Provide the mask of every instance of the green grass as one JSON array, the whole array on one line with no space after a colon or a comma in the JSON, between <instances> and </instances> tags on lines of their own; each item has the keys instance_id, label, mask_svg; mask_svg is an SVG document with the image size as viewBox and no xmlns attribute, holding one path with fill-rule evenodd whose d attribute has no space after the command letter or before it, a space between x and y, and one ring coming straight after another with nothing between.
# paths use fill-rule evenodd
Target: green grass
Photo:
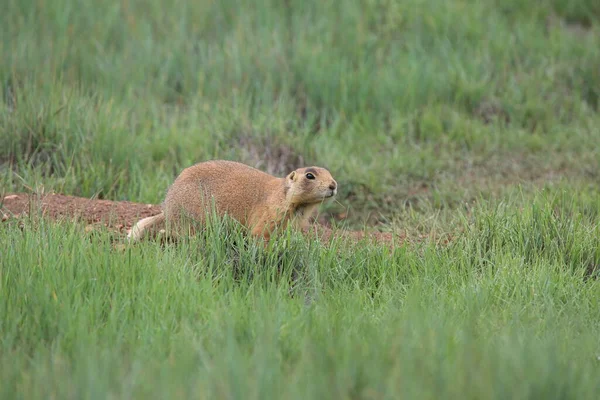
<instances>
[{"instance_id":1,"label":"green grass","mask_svg":"<svg viewBox=\"0 0 600 400\"><path fill-rule=\"evenodd\" d=\"M116 397L287 398L596 398L600 389L600 284L592 267L600 265L600 230L596 221L600 196L572 196L556 193L538 195L525 210L517 211L513 201L486 205L471 217L459 216L465 234L444 248L433 243L401 246L393 250L375 246L349 246L339 241L326 248L291 235L288 245L268 252L251 242L242 247L240 232L224 230L222 224L199 238L162 248L152 241L115 251L111 236L104 231L88 237L79 226L28 221L22 230L15 221L0 232L0 244L3 248L0 303L2 340L1 378L4 397L103 398L108 395ZM597 213L587 216L581 209L593 206Z\"/></svg>"},{"instance_id":2,"label":"green grass","mask_svg":"<svg viewBox=\"0 0 600 400\"><path fill-rule=\"evenodd\" d=\"M181 168L209 158L236 159L282 175L304 163L329 167L340 186L339 202L323 208L323 215L347 228L370 228L407 234L410 241L392 250L376 245L335 243L325 246L294 235L277 240L269 251L243 239L240 232L216 225L204 235L175 246L149 242L119 250L110 231L88 233L79 225L32 220L2 223L0 231L0 397L5 398L110 398L185 397L218 398L531 398L600 398L600 189L600 8L596 0L495 1L389 0L300 1L110 0L75 2L63 0L5 0L0 17L0 193L43 189L81 196L158 203Z\"/></svg>"}]
</instances>

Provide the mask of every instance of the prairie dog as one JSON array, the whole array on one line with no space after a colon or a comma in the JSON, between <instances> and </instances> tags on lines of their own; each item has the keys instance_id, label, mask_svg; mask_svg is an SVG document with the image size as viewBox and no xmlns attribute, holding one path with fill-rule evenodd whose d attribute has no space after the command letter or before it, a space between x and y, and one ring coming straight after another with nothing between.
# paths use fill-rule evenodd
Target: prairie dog
<instances>
[{"instance_id":1,"label":"prairie dog","mask_svg":"<svg viewBox=\"0 0 600 400\"><path fill-rule=\"evenodd\" d=\"M160 214L142 219L135 224L128 235L128 239L139 240L147 230L164 224L168 233L175 232L187 218L202 223L213 205L218 216L226 214L247 227L252 235L269 240L271 234L276 227L284 227L289 223L298 228L305 228L321 202L334 197L337 193L337 183L327 169L316 167L301 168L291 172L284 178L279 178L238 162L217 160L198 163L183 170L168 190Z\"/></svg>"}]
</instances>

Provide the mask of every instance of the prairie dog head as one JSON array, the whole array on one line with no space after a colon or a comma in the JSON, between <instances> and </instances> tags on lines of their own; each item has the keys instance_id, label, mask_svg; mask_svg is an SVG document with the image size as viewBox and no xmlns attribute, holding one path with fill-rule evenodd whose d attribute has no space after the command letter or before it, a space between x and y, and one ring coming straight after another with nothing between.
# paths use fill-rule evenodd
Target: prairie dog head
<instances>
[{"instance_id":1,"label":"prairie dog head","mask_svg":"<svg viewBox=\"0 0 600 400\"><path fill-rule=\"evenodd\" d=\"M337 183L327 169L318 167L307 167L295 170L288 174L285 179L287 197L290 202L297 205L306 204L315 204L334 197L337 193Z\"/></svg>"}]
</instances>

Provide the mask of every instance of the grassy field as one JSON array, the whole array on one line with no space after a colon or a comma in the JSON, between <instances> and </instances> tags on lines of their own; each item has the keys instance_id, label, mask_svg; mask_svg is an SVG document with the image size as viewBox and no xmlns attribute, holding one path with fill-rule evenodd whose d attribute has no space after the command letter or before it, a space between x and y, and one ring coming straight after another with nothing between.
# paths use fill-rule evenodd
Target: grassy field
<instances>
[{"instance_id":1,"label":"grassy field","mask_svg":"<svg viewBox=\"0 0 600 400\"><path fill-rule=\"evenodd\" d=\"M600 3L596 0L466 0L222 1L160 0L4 0L0 17L0 193L42 190L89 197L157 203L181 168L211 158L235 159L281 175L305 163L328 167L340 185L339 201L321 209L324 216L340 227L405 233L409 240L397 247L337 242L326 245L290 233L265 250L217 220L204 235L173 246L151 241L116 249L111 231L87 232L82 226L34 219L0 224L0 397L9 399L219 398L600 399Z\"/></svg>"}]
</instances>

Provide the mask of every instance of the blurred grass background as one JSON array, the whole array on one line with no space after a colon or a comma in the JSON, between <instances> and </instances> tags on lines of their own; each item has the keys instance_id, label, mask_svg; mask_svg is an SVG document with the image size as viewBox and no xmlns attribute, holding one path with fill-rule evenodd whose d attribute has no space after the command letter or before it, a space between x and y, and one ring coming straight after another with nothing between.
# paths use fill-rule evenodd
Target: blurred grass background
<instances>
[{"instance_id":1,"label":"blurred grass background","mask_svg":"<svg viewBox=\"0 0 600 400\"><path fill-rule=\"evenodd\" d=\"M466 1L261 1L100 1L90 2L8 0L0 21L2 27L0 80L3 90L0 154L5 185L14 191L43 182L47 188L69 194L158 203L167 186L183 167L210 158L237 159L281 175L303 163L330 167L340 182L342 204L350 208L350 224L390 222L418 192L439 207L454 207L478 194L520 181L548 181L548 175L588 181L598 181L600 61L599 7L594 0L522 2Z\"/></svg>"}]
</instances>

